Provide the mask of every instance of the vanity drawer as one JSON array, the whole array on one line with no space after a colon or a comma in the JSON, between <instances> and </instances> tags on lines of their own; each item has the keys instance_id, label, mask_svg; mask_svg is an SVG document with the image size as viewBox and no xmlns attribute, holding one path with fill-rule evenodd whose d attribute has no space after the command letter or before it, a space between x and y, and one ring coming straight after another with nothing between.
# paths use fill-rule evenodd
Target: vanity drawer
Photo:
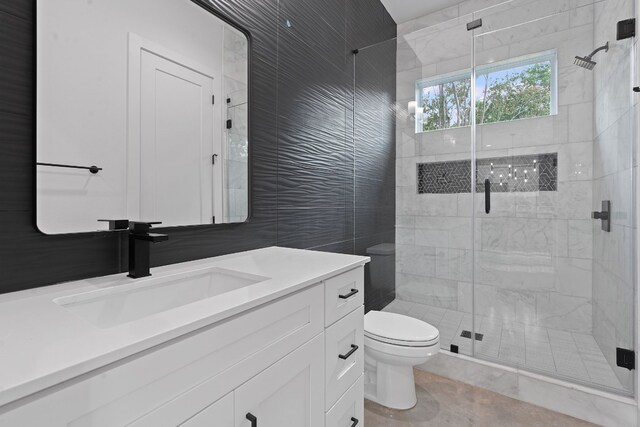
<instances>
[{"instance_id":1,"label":"vanity drawer","mask_svg":"<svg viewBox=\"0 0 640 427\"><path fill-rule=\"evenodd\" d=\"M26 403L17 402L6 412L0 411L0 426L38 426L59 427L71 425L75 427L111 427L117 425L125 425L148 416L146 425L162 426L167 425L175 426L185 421L183 417L185 401L177 398L197 386L199 393L191 395L187 403L192 414L200 412L238 386L319 334L323 333L323 286L316 285L312 287L256 308L153 348L25 399ZM155 413L162 406L164 411Z\"/></svg>"},{"instance_id":2,"label":"vanity drawer","mask_svg":"<svg viewBox=\"0 0 640 427\"><path fill-rule=\"evenodd\" d=\"M364 377L362 374L356 381L338 401L326 414L325 419L325 427L349 427L356 426L360 427L364 425Z\"/></svg>"},{"instance_id":3,"label":"vanity drawer","mask_svg":"<svg viewBox=\"0 0 640 427\"><path fill-rule=\"evenodd\" d=\"M327 326L332 324L352 311L359 306L363 305L364 301L364 267L359 267L334 277L330 278L325 281L325 325Z\"/></svg>"},{"instance_id":4,"label":"vanity drawer","mask_svg":"<svg viewBox=\"0 0 640 427\"><path fill-rule=\"evenodd\" d=\"M364 323L364 307L361 306L325 330L325 352L326 410L332 407L339 398L349 389L356 379L362 375L364 364L364 337L363 333Z\"/></svg>"}]
</instances>

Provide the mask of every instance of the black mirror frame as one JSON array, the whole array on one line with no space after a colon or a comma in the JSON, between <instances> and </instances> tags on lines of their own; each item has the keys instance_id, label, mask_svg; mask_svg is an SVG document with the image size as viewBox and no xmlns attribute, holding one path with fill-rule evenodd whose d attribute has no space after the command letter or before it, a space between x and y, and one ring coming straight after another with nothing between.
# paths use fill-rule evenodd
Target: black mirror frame
<instances>
[{"instance_id":1,"label":"black mirror frame","mask_svg":"<svg viewBox=\"0 0 640 427\"><path fill-rule=\"evenodd\" d=\"M253 179L252 174L253 151L252 142L252 94L253 90L252 79L252 60L253 42L251 33L246 29L218 10L207 0L190 0L194 3L244 34L247 39L248 54L247 59L247 80L248 84L247 99L248 106L247 115L248 165L247 217L244 222L211 224L200 224L166 227L159 227L154 229L168 233L172 231L187 230L209 229L213 227L217 229L228 229L252 222L253 217L252 200ZM32 113L34 118L33 129L33 156L32 163L33 191L32 202L34 207L32 220L36 231L45 236L57 236L90 235L98 233L112 232L121 230L101 230L51 234L43 232L39 227L37 221L37 106L37 75L38 71L37 56L38 49L37 36L38 32L37 17L38 0L33 0L33 31L32 35L34 48L32 53L33 69L33 82Z\"/></svg>"}]
</instances>

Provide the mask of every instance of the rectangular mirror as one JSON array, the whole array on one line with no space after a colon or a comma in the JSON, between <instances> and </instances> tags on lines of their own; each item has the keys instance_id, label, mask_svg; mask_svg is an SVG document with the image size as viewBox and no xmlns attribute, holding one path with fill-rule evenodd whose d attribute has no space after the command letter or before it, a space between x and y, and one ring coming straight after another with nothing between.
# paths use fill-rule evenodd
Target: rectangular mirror
<instances>
[{"instance_id":1,"label":"rectangular mirror","mask_svg":"<svg viewBox=\"0 0 640 427\"><path fill-rule=\"evenodd\" d=\"M104 218L163 222L161 227L241 222L247 220L249 194L248 151L248 60L249 42L244 32L190 0L37 0L37 178L37 226L43 233L52 234L105 230L109 225L97 221Z\"/></svg>"}]
</instances>

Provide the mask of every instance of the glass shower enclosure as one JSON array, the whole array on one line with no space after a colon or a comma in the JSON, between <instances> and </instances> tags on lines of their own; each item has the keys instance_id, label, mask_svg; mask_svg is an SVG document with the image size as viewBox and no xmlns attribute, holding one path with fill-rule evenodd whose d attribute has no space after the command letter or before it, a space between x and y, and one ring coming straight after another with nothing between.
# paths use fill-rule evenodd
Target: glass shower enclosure
<instances>
[{"instance_id":1,"label":"glass shower enclosure","mask_svg":"<svg viewBox=\"0 0 640 427\"><path fill-rule=\"evenodd\" d=\"M399 26L398 39L361 49L356 57L355 108L367 98L367 89L358 79L358 69L394 44L396 51L396 253L395 299L387 305L369 308L402 313L425 321L439 328L442 349L625 395L634 394L634 372L618 365L617 354L635 350L635 199L634 176L637 164L634 146L633 39L616 40L616 21L634 16L633 1L622 0L612 7L609 0L573 2L516 0L497 2L489 8L458 15L428 26L418 20ZM355 114L354 128L362 126Z\"/></svg>"}]
</instances>

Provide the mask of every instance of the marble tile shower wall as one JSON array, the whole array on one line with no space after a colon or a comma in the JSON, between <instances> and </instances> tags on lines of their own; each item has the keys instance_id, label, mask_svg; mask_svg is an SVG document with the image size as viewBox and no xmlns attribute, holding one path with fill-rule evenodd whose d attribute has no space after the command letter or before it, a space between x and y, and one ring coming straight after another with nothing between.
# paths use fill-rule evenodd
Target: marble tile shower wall
<instances>
[{"instance_id":1,"label":"marble tile shower wall","mask_svg":"<svg viewBox=\"0 0 640 427\"><path fill-rule=\"evenodd\" d=\"M211 227L183 227L168 230L170 240L152 248L152 265L163 265L274 245L349 253L364 253L371 244L393 241L395 216L394 122L392 117L366 115L358 119L375 131L378 125L391 129L389 137L375 139L380 146L361 146L354 160L353 125L353 49L392 39L396 36L396 25L379 0L212 0L200 2L212 6L247 29L252 37L251 124L251 222ZM64 281L116 273L126 270L127 248L126 240L112 233L84 233L69 235L45 236L34 227L34 191L34 4L33 0L0 0L0 177L0 292L16 291ZM395 65L395 48L389 55L370 59ZM377 88L381 92L395 90L395 80L392 85ZM377 172L390 167L392 171L381 178ZM367 185L367 176L377 182L386 184ZM386 291L393 298L394 284ZM369 212L376 212L375 220L370 220ZM370 120L388 120L383 125Z\"/></svg>"},{"instance_id":2,"label":"marble tile shower wall","mask_svg":"<svg viewBox=\"0 0 640 427\"><path fill-rule=\"evenodd\" d=\"M453 7L399 26L397 70L397 225L397 298L468 312L472 310L472 248L477 248L475 285L476 313L493 318L507 327L514 322L585 333L592 333L592 222L591 218L593 163L593 74L572 64L574 56L591 51L593 44L593 5L575 7L574 2L516 0L479 13L470 13L501 2L488 0L470 0ZM413 117L407 111L408 102L414 100L415 80L471 68L472 35L466 31L466 23L481 16L483 20L482 35L475 39L476 65L556 49L558 65L558 110L556 115L479 126L477 136L478 159L557 152L557 192L492 193L492 214L484 215L484 195L454 194L417 194L416 163L470 159L471 130L467 127L415 134ZM476 211L475 242L472 241L472 209ZM536 18L542 18L530 24L518 25Z\"/></svg>"},{"instance_id":3,"label":"marble tile shower wall","mask_svg":"<svg viewBox=\"0 0 640 427\"><path fill-rule=\"evenodd\" d=\"M615 41L616 22L634 16L633 0L610 0L595 6L595 45L598 46L610 41L610 51L600 57L594 70L595 128L595 138L593 150L594 167L593 194L593 210L600 210L600 200L611 200L612 224L610 233L602 232L597 222L593 224L593 335L623 386L629 391L633 391L633 376L625 369L616 367L615 347L632 349L634 344L634 250L636 227L634 216L633 182L637 169L637 161L633 136L634 111L631 80L633 39Z\"/></svg>"}]
</instances>

